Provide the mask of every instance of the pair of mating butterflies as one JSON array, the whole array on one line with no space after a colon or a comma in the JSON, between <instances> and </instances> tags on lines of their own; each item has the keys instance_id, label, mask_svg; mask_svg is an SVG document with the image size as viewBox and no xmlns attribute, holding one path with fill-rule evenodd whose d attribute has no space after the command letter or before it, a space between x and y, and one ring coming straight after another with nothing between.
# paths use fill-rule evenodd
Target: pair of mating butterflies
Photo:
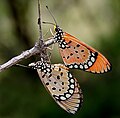
<instances>
[{"instance_id":1,"label":"pair of mating butterflies","mask_svg":"<svg viewBox=\"0 0 120 118\"><path fill-rule=\"evenodd\" d=\"M45 87L50 93L53 98L60 106L61 107L69 113L70 113L74 114L82 104L83 102L83 96L82 91L80 88L79 84L76 79L72 75L69 71L69 68L76 69L78 69L94 73L102 73L107 72L111 70L111 65L107 59L99 52L94 49L76 38L65 32L56 24L55 25L55 33L53 37L56 43L58 43L59 47L60 53L64 62L65 66L62 64L47 64L49 63L43 61L39 61L35 63L30 64L29 66L34 67L32 68L37 69L37 71L42 82Z\"/></svg>"}]
</instances>

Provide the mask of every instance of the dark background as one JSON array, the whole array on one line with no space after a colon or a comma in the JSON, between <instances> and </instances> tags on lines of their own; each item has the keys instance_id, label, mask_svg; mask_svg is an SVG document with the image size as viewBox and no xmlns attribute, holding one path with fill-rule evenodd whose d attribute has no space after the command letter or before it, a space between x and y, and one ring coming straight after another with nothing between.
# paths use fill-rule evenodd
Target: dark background
<instances>
[{"instance_id":1,"label":"dark background","mask_svg":"<svg viewBox=\"0 0 120 118\"><path fill-rule=\"evenodd\" d=\"M77 78L83 91L84 97L84 103L81 109L74 115L69 114L63 110L58 106L47 92L40 81L36 71L24 68L18 67L12 67L7 70L0 73L0 118L52 118L89 118L120 118L120 21L120 0L59 0L61 1L53 0L41 0L42 20L45 21L53 22L53 20L44 6L48 5L55 17L58 23L63 29L65 31L71 34L90 45L94 47L98 50L109 59L112 64L113 68L111 72L104 74L93 74L85 72L78 70L71 70L72 74ZM38 40L39 34L37 22L38 14L37 4L37 0L0 0L0 65L15 56L20 54L21 52L34 46L35 41ZM55 45L53 50L51 59L52 63L63 63L60 57L57 45ZM43 30L43 34L46 34L44 37L45 39L50 36L49 29L50 28L54 29L52 25L42 25ZM32 62L37 58L35 56L21 62L22 64L27 65ZM46 35L47 30L48 32Z\"/></svg>"}]
</instances>

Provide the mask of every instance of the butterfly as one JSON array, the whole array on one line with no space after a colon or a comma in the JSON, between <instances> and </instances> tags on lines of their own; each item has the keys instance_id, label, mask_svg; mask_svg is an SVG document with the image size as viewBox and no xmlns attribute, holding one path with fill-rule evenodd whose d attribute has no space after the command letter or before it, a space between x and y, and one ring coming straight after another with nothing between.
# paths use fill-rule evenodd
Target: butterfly
<instances>
[{"instance_id":1,"label":"butterfly","mask_svg":"<svg viewBox=\"0 0 120 118\"><path fill-rule=\"evenodd\" d=\"M58 44L59 44L59 48L61 56L65 64L68 68L76 69L80 69L86 71L94 73L102 73L107 72L111 70L111 65L109 61L99 52L90 46L83 42L71 35L65 32L58 26L56 21L50 10L49 10L47 6L46 7L53 18L53 19L55 23L44 22L42 23L46 23L54 25L54 29L55 33L53 36L53 37Z\"/></svg>"},{"instance_id":2,"label":"butterfly","mask_svg":"<svg viewBox=\"0 0 120 118\"><path fill-rule=\"evenodd\" d=\"M56 41L57 43L58 41L60 53L65 64L68 68L80 69L86 71L88 71L94 73L102 73L107 72L111 70L111 65L109 61L99 52L97 51L93 48L83 42L79 40L73 36L67 33L62 31L62 29L58 26L56 25L55 31L56 31L54 38Z\"/></svg>"},{"instance_id":3,"label":"butterfly","mask_svg":"<svg viewBox=\"0 0 120 118\"><path fill-rule=\"evenodd\" d=\"M76 77L75 79L69 71L67 67L66 67L62 64L52 64L52 65L45 62L39 61L38 62L29 64L29 66L33 68L33 69L37 69L38 74L42 82L45 87L49 92L53 98L57 103L60 107L67 111L68 113L75 114L81 106L83 102L83 96L81 88L80 90L79 82L78 84Z\"/></svg>"}]
</instances>

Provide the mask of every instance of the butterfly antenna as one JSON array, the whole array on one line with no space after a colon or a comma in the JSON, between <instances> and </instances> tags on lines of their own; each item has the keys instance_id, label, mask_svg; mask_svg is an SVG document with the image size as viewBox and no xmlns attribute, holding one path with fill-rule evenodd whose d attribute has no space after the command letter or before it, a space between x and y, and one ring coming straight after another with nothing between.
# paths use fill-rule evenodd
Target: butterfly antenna
<instances>
[{"instance_id":1,"label":"butterfly antenna","mask_svg":"<svg viewBox=\"0 0 120 118\"><path fill-rule=\"evenodd\" d=\"M48 7L47 5L46 7L48 11L52 17L55 23L56 26L57 24L56 20L52 13ZM52 22L51 24L53 24Z\"/></svg>"},{"instance_id":2,"label":"butterfly antenna","mask_svg":"<svg viewBox=\"0 0 120 118\"><path fill-rule=\"evenodd\" d=\"M45 22L47 21L41 23L47 24L56 25L56 24L49 22Z\"/></svg>"}]
</instances>

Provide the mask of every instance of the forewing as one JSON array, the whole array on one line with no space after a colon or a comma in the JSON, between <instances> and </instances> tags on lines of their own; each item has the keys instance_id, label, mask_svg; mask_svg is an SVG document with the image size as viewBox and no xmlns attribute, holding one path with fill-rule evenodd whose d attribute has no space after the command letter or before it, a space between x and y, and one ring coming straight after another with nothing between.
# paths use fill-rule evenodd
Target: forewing
<instances>
[{"instance_id":1,"label":"forewing","mask_svg":"<svg viewBox=\"0 0 120 118\"><path fill-rule=\"evenodd\" d=\"M75 68L80 69L85 71L89 71L95 73L100 73L109 72L107 71L111 70L111 65L107 59L99 52L95 50L95 49L80 41L74 37L67 33L64 33L63 36L63 41L59 44L60 50L61 55L64 62L67 67L71 68Z\"/></svg>"},{"instance_id":2,"label":"forewing","mask_svg":"<svg viewBox=\"0 0 120 118\"><path fill-rule=\"evenodd\" d=\"M37 71L41 80L46 88L50 93L51 95L58 104L65 110L70 113L73 113L74 114L78 109L81 105L83 100L83 96L76 79L74 78L73 77L71 74L64 65L60 64L53 64L55 65L50 65L50 67L45 70L37 69Z\"/></svg>"}]
</instances>

